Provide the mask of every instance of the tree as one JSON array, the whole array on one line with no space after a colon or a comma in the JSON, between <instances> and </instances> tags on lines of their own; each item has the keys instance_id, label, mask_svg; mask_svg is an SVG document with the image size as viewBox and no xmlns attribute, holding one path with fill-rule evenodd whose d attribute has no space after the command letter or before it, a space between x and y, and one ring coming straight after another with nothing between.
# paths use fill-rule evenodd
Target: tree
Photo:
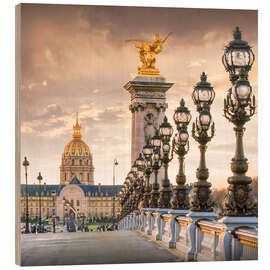
<instances>
[{"instance_id":1,"label":"tree","mask_svg":"<svg viewBox=\"0 0 270 270\"><path fill-rule=\"evenodd\" d=\"M254 176L256 177L253 177L252 181L251 186L253 193L258 201L258 176Z\"/></svg>"},{"instance_id":2,"label":"tree","mask_svg":"<svg viewBox=\"0 0 270 270\"><path fill-rule=\"evenodd\" d=\"M225 195L227 191L225 187L222 188L213 190L213 192L212 193L215 204L214 210L217 214L222 215L223 211L223 202L222 204Z\"/></svg>"}]
</instances>

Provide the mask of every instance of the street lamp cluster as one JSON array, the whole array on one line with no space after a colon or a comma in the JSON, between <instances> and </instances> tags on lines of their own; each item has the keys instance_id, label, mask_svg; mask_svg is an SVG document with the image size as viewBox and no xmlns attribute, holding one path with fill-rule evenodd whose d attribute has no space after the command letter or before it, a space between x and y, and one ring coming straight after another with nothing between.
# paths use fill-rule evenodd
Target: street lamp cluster
<instances>
[{"instance_id":1,"label":"street lamp cluster","mask_svg":"<svg viewBox=\"0 0 270 270\"><path fill-rule=\"evenodd\" d=\"M212 119L210 109L215 97L215 90L208 81L205 73L203 72L199 81L194 87L192 98L199 114L192 126L192 136L199 145L200 153L200 162L196 174L197 180L192 186L192 190L189 195L184 170L184 159L189 150L189 141L188 126L191 120L190 110L185 105L184 99L180 100L180 105L175 111L173 117L177 130L171 142L173 129L166 116L153 137L146 143L127 176L120 193L121 218L135 210L142 208L160 208L185 210L189 209L193 212L213 212L214 203L211 193L211 183L207 181L209 173L206 163L206 153L207 145L215 135L215 125ZM225 48L225 52L222 59L226 70L229 74L232 85L224 101L224 116L233 123L236 136L236 151L231 164L233 176L228 178L229 188L224 200L224 215L231 216L257 216L257 203L251 191L250 184L252 179L244 174L248 171L248 164L244 154L242 137L245 129L244 125L255 114L255 97L252 92L252 88L248 80L248 73L251 69L254 61L254 55L251 48L246 41L242 41L240 29L236 27L233 40ZM176 186L172 189L168 176L168 166L175 153L178 157L179 169L176 178ZM162 166L164 170L164 177L158 182L158 172ZM154 182L150 186L150 176L154 172Z\"/></svg>"},{"instance_id":2,"label":"street lamp cluster","mask_svg":"<svg viewBox=\"0 0 270 270\"><path fill-rule=\"evenodd\" d=\"M224 100L224 115L229 121L233 123L236 137L236 144L235 153L231 163L232 176L228 178L229 187L224 202L225 214L229 216L257 216L257 202L251 190L250 185L252 181L251 177L245 175L248 169L248 164L247 159L244 154L243 141L244 127L245 123L249 121L256 111L256 103L254 94L252 92L252 88L248 80L248 73L251 69L255 58L251 48L246 41L242 41L241 32L237 26L234 35L234 40L226 47L223 59L223 63L227 72L229 72L230 79L232 86L228 91L226 98Z\"/></svg>"},{"instance_id":3,"label":"street lamp cluster","mask_svg":"<svg viewBox=\"0 0 270 270\"><path fill-rule=\"evenodd\" d=\"M185 185L184 164L184 157L189 148L187 127L191 119L190 111L185 106L184 100L182 99L179 106L175 111L174 120L177 127L177 131L171 143L171 138L173 134L173 128L165 115L164 119L162 123L151 140L148 140L143 149L136 160L127 176L120 193L120 202L122 210L121 216L122 217L139 208L162 208L187 209L189 206L188 199L187 186ZM172 190L168 176L168 169L169 163L173 158L173 153L177 154L179 158L179 171L177 177L177 185L175 189L173 198L171 201L171 196ZM158 179L158 172L162 166L164 169L164 176L161 182L161 186L159 186ZM150 177L153 172L154 174L154 181L152 185L150 185Z\"/></svg>"}]
</instances>

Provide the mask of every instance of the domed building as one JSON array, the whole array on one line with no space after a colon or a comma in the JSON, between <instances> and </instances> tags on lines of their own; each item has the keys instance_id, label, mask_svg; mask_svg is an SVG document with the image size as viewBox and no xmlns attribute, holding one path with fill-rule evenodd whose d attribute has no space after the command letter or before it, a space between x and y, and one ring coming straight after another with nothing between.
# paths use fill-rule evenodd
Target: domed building
<instances>
[{"instance_id":1,"label":"domed building","mask_svg":"<svg viewBox=\"0 0 270 270\"><path fill-rule=\"evenodd\" d=\"M120 203L118 194L121 189L121 185L94 185L94 174L93 157L89 147L82 139L81 125L79 125L78 114L76 112L76 122L73 128L73 133L72 140L67 143L61 156L60 175L60 184L46 185L46 179L43 179L43 183L40 187L37 182L28 186L28 207L30 220L35 219L39 216L39 197L41 194L41 213L42 219L46 219L52 217L53 211L58 219L58 222L64 224L73 215L75 218L82 217L87 219L92 218L109 218L120 214ZM21 183L21 216L23 220L26 215L26 185Z\"/></svg>"},{"instance_id":2,"label":"domed building","mask_svg":"<svg viewBox=\"0 0 270 270\"><path fill-rule=\"evenodd\" d=\"M71 141L65 146L60 167L60 184L67 184L76 176L82 184L94 185L94 173L93 158L89 148L87 144L82 140L81 127L78 121L78 113L76 113L76 123L73 127L73 137Z\"/></svg>"}]
</instances>

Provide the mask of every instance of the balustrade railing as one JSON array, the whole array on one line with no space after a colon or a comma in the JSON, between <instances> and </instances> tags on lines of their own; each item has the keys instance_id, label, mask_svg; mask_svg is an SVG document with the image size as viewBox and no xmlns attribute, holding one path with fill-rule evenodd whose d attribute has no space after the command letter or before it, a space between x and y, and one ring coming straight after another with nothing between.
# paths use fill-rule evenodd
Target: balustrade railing
<instances>
[{"instance_id":1,"label":"balustrade railing","mask_svg":"<svg viewBox=\"0 0 270 270\"><path fill-rule=\"evenodd\" d=\"M206 220L202 219L195 222L189 217L188 213L180 210L157 209L149 208L142 208L131 213L119 221L119 230L135 230L147 235L155 241L159 241L169 248L175 248L185 261L207 261L256 260L258 257L258 234L257 227L253 226L246 228L234 226L234 228L230 227L226 223L222 223L222 220Z\"/></svg>"}]
</instances>

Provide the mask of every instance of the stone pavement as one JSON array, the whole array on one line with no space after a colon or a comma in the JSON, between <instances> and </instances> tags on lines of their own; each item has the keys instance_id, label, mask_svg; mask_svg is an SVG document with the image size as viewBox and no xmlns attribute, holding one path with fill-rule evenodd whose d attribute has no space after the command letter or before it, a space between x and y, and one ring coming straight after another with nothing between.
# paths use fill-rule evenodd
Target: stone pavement
<instances>
[{"instance_id":1,"label":"stone pavement","mask_svg":"<svg viewBox=\"0 0 270 270\"><path fill-rule=\"evenodd\" d=\"M21 256L21 264L24 266L51 265L97 264L134 263L147 263L170 262L178 262L183 260L178 255L173 253L165 247L154 242L150 239L135 231L113 231L111 232L87 232L65 233L48 233L35 235L35 234L22 235L21 247L22 251Z\"/></svg>"}]
</instances>

